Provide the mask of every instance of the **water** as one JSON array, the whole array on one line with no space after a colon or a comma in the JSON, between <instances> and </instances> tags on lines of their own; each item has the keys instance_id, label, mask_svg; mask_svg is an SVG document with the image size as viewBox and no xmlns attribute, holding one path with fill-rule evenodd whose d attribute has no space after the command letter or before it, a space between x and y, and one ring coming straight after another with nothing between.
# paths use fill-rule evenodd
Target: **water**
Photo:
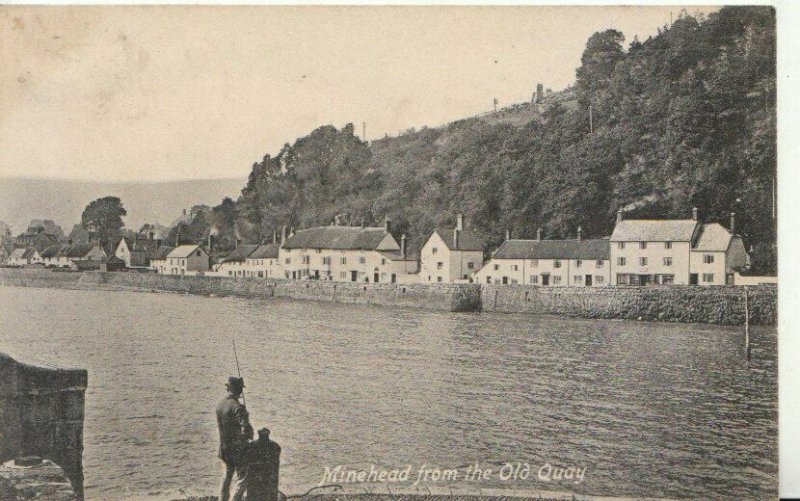
<instances>
[{"instance_id":1,"label":"water","mask_svg":"<svg viewBox=\"0 0 800 501\"><path fill-rule=\"evenodd\" d=\"M474 462L497 471L506 462L528 462L535 472L527 479L514 482L487 481L480 485L524 489L569 490L582 494L644 496L702 499L767 499L777 497L777 430L776 333L774 328L753 328L753 363L744 362L742 328L712 326L577 320L494 314L454 314L321 303L249 300L158 294L0 287L0 349L23 361L87 368L89 372L86 406L84 462L87 498L103 499L215 492L219 473L214 407L223 394L226 377L236 372L230 339L236 339L253 426L268 426L282 447L281 490L299 493L321 481L324 466L400 468L408 464L462 469ZM587 468L583 482L546 483L536 478L536 470L545 464Z\"/></svg>"}]
</instances>

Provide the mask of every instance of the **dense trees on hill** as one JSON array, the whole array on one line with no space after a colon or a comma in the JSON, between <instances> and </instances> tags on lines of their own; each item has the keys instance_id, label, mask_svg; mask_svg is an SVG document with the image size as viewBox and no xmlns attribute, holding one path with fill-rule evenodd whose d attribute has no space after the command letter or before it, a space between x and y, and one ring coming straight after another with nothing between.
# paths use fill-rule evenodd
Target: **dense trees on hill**
<instances>
[{"instance_id":1,"label":"dense trees on hill","mask_svg":"<svg viewBox=\"0 0 800 501\"><path fill-rule=\"evenodd\" d=\"M354 136L352 124L340 130L326 125L256 163L237 203L229 202L212 226L229 241L238 237L251 242L267 239L282 225L297 228L331 222L338 215L344 222L378 224L385 215L392 218L398 233L407 232L412 247L418 246L436 224L452 224L456 212L465 213L469 225L492 247L499 243L507 227L518 237L533 237L540 226L548 238L571 237L581 225L584 236L607 236L613 228L615 212L622 207L636 217L689 217L693 205L699 207L704 220L728 222L728 212L737 212L737 230L756 251L756 263L762 272L774 267L775 226L772 217L773 184L776 174L776 130L775 11L767 7L726 7L704 19L685 15L644 42L635 39L625 48L623 34L612 29L590 37L576 73L577 106L555 105L522 127L473 119L377 141L368 145Z\"/></svg>"}]
</instances>

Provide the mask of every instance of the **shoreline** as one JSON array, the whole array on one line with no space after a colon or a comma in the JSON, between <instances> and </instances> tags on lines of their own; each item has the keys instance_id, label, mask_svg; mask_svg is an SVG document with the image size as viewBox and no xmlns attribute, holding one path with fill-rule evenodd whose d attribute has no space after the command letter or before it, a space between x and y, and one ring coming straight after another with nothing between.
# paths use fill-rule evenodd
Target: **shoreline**
<instances>
[{"instance_id":1,"label":"shoreline","mask_svg":"<svg viewBox=\"0 0 800 501\"><path fill-rule=\"evenodd\" d=\"M777 325L777 285L743 286L688 286L542 287L523 285L475 284L415 284L277 280L273 279L159 275L151 273L109 272L59 272L43 269L0 268L0 285L24 287L186 294L214 297L238 297L248 299L273 299L277 298L350 304L360 304L457 313L488 312L554 316L572 318L736 325L744 325L748 316L750 325Z\"/></svg>"}]
</instances>

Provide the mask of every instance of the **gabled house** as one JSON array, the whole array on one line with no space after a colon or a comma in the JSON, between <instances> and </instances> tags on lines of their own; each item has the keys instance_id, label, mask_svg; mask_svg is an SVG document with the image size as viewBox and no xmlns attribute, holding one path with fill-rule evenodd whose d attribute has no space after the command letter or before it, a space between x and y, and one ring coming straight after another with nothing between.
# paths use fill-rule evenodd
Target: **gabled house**
<instances>
[{"instance_id":1,"label":"gabled house","mask_svg":"<svg viewBox=\"0 0 800 501\"><path fill-rule=\"evenodd\" d=\"M8 266L25 266L40 263L42 262L41 256L35 247L28 247L26 248L17 248L12 251L8 259Z\"/></svg>"},{"instance_id":2,"label":"gabled house","mask_svg":"<svg viewBox=\"0 0 800 501\"><path fill-rule=\"evenodd\" d=\"M245 259L245 276L259 278L285 278L282 268L280 264L279 255L280 245L274 243L260 245Z\"/></svg>"},{"instance_id":3,"label":"gabled house","mask_svg":"<svg viewBox=\"0 0 800 501\"><path fill-rule=\"evenodd\" d=\"M174 250L174 247L164 245L159 247L151 257L150 260L150 264L149 268L159 274L169 274L168 268L169 269L167 256Z\"/></svg>"},{"instance_id":4,"label":"gabled house","mask_svg":"<svg viewBox=\"0 0 800 501\"><path fill-rule=\"evenodd\" d=\"M59 267L76 269L97 268L92 263L100 263L106 259L106 254L98 244L94 243L79 243L75 244L55 245L49 247L42 252L41 257L41 262L48 267Z\"/></svg>"},{"instance_id":5,"label":"gabled house","mask_svg":"<svg viewBox=\"0 0 800 501\"><path fill-rule=\"evenodd\" d=\"M404 281L409 268L405 261L393 260L384 253L406 253L390 233L390 222L387 218L383 227L365 227L332 225L301 230L284 240L279 250L280 265L286 279L311 279L354 282L391 283Z\"/></svg>"},{"instance_id":6,"label":"gabled house","mask_svg":"<svg viewBox=\"0 0 800 501\"><path fill-rule=\"evenodd\" d=\"M122 260L128 268L150 268L150 260L160 245L160 241L152 238L146 238L138 235L134 237L124 237L120 238L114 247L113 255Z\"/></svg>"},{"instance_id":7,"label":"gabled house","mask_svg":"<svg viewBox=\"0 0 800 501\"><path fill-rule=\"evenodd\" d=\"M718 223L702 224L695 244L692 248L690 256L689 275L689 283L701 285L734 285L734 277L737 272L741 272L749 267L749 258L741 237L732 233L735 215L731 214L730 230Z\"/></svg>"},{"instance_id":8,"label":"gabled house","mask_svg":"<svg viewBox=\"0 0 800 501\"><path fill-rule=\"evenodd\" d=\"M451 229L441 228L434 229L423 244L420 253L420 265L419 280L423 283L441 282L447 283L468 281L473 274L482 268L484 247L482 242L470 231L465 229L462 215L458 213L455 227Z\"/></svg>"},{"instance_id":9,"label":"gabled house","mask_svg":"<svg viewBox=\"0 0 800 501\"><path fill-rule=\"evenodd\" d=\"M246 277L246 260L252 253L256 251L259 246L252 244L238 244L223 260L214 270L210 275L236 277Z\"/></svg>"},{"instance_id":10,"label":"gabled house","mask_svg":"<svg viewBox=\"0 0 800 501\"><path fill-rule=\"evenodd\" d=\"M173 275L202 275L209 270L210 259L209 255L202 246L195 244L176 246L166 257L168 274Z\"/></svg>"},{"instance_id":11,"label":"gabled house","mask_svg":"<svg viewBox=\"0 0 800 501\"><path fill-rule=\"evenodd\" d=\"M551 240L541 239L541 230L537 231L537 240L507 240L496 250L491 258L475 276L475 281L479 283L498 284L520 284L555 287L566 286L581 287L606 286L610 283L609 243L608 239L582 239L579 227L577 239Z\"/></svg>"},{"instance_id":12,"label":"gabled house","mask_svg":"<svg viewBox=\"0 0 800 501\"><path fill-rule=\"evenodd\" d=\"M42 227L34 229L30 228L24 233L19 235L16 239L15 246L18 247L35 247L39 253L43 252L45 248L59 243L56 236L43 231Z\"/></svg>"}]
</instances>

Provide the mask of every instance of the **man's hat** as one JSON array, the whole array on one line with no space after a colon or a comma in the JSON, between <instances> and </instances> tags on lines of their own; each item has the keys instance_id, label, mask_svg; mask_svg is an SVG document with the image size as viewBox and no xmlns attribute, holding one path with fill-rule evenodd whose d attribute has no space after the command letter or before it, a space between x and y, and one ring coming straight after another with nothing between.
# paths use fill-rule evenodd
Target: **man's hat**
<instances>
[{"instance_id":1,"label":"man's hat","mask_svg":"<svg viewBox=\"0 0 800 501\"><path fill-rule=\"evenodd\" d=\"M230 376L226 385L226 387L233 389L242 389L245 387L243 378L232 376Z\"/></svg>"}]
</instances>

